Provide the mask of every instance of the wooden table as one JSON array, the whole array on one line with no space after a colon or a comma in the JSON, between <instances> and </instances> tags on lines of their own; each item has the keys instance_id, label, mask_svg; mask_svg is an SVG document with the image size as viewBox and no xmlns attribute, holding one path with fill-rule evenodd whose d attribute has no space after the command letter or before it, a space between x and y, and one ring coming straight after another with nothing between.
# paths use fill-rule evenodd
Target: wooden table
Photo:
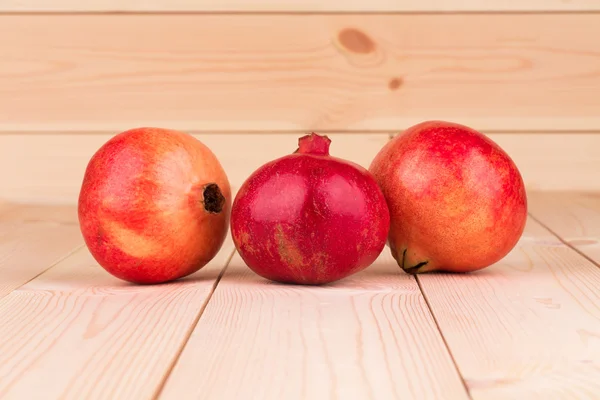
<instances>
[{"instance_id":1,"label":"wooden table","mask_svg":"<svg viewBox=\"0 0 600 400\"><path fill-rule=\"evenodd\" d=\"M469 275L427 274L413 278L398 269L386 248L377 262L362 273L326 287L305 287L270 283L251 272L235 252L230 239L211 264L192 276L174 283L152 286L136 286L115 279L96 264L83 244L73 206L0 204L0 400L9 399L345 399L600 399L600 193L529 193L530 215L526 230L517 247L504 260L489 268Z\"/></svg>"}]
</instances>

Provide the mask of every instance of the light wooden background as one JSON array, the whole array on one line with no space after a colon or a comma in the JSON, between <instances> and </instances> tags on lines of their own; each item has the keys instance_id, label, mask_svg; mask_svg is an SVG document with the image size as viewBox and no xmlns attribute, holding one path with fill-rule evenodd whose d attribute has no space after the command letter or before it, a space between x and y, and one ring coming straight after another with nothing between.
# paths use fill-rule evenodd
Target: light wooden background
<instances>
[{"instance_id":1,"label":"light wooden background","mask_svg":"<svg viewBox=\"0 0 600 400\"><path fill-rule=\"evenodd\" d=\"M600 209L598 193L542 193L538 190L600 190L600 0L0 0L0 387L0 399L198 399L213 398L268 399L333 398L474 399L596 399L599 393L600 327ZM295 150L297 137L313 129L333 138L332 153L366 165L392 135L423 119L446 119L467 124L486 132L514 157L530 190L530 216L519 244L504 260L475 276L399 274L387 249L369 270L326 288L299 288L268 284L250 271L234 251L230 236L219 256L194 276L165 285L134 287L112 277L99 268L85 247L80 234L74 206L86 163L94 151L117 132L137 126L151 125L188 130L210 146L224 164L234 189L261 163ZM57 206L10 204L1 200L65 203Z\"/></svg>"},{"instance_id":2,"label":"light wooden background","mask_svg":"<svg viewBox=\"0 0 600 400\"><path fill-rule=\"evenodd\" d=\"M600 190L600 0L425 0L328 0L324 1L164 0L2 0L0 6L0 197L10 200L75 203L85 165L94 151L116 132L139 126L159 126L189 131L211 146L224 164L235 188L260 163L294 150L297 136L313 130L333 136L332 152L366 165L387 139L411 124L427 119L445 119L470 125L490 135L514 157L530 190Z\"/></svg>"}]
</instances>

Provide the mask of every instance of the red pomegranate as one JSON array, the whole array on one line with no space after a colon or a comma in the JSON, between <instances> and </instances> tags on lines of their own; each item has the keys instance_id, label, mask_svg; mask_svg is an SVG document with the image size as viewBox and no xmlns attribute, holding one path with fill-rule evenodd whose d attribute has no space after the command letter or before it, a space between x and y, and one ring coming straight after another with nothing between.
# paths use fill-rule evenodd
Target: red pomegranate
<instances>
[{"instance_id":1,"label":"red pomegranate","mask_svg":"<svg viewBox=\"0 0 600 400\"><path fill-rule=\"evenodd\" d=\"M391 217L391 224L388 241L392 254L402 269L409 273L436 271L468 272L484 268L502 259L517 243L524 229L527 216L527 201L523 180L517 167L505 151L490 139L478 131L459 124L442 121L428 121L413 126L386 144L373 161L369 169L382 189L387 201Z\"/></svg>"},{"instance_id":2,"label":"red pomegranate","mask_svg":"<svg viewBox=\"0 0 600 400\"><path fill-rule=\"evenodd\" d=\"M89 251L102 267L117 278L136 283L157 283L169 281L191 274L207 264L218 252L226 237L229 224L231 194L228 179L218 160L208 147L192 136L178 131L155 128L140 128L126 131L114 136L93 155L86 169L79 197L78 211L81 230Z\"/></svg>"},{"instance_id":3,"label":"red pomegranate","mask_svg":"<svg viewBox=\"0 0 600 400\"><path fill-rule=\"evenodd\" d=\"M316 285L336 281L362 270L372 264L384 248L389 228L389 213L382 192L368 170L354 163L330 156L329 149L331 141L328 137L313 133L299 139L299 148L294 153L272 161L259 168L244 182L233 203L231 219L232 236L237 250L250 269L265 278L278 282Z\"/></svg>"}]
</instances>

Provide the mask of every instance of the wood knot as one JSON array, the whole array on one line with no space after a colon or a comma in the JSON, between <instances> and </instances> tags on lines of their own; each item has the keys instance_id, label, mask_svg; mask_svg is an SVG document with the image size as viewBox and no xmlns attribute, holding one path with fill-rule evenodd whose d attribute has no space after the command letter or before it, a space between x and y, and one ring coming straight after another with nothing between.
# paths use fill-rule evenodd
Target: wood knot
<instances>
[{"instance_id":1,"label":"wood knot","mask_svg":"<svg viewBox=\"0 0 600 400\"><path fill-rule=\"evenodd\" d=\"M398 90L403 83L403 82L402 78L393 78L389 81L388 85L389 89L393 91Z\"/></svg>"},{"instance_id":2,"label":"wood knot","mask_svg":"<svg viewBox=\"0 0 600 400\"><path fill-rule=\"evenodd\" d=\"M347 50L354 53L363 54L367 54L372 53L376 50L376 45L374 41L362 31L352 28L347 28L339 32L338 36L338 40L341 45Z\"/></svg>"}]
</instances>

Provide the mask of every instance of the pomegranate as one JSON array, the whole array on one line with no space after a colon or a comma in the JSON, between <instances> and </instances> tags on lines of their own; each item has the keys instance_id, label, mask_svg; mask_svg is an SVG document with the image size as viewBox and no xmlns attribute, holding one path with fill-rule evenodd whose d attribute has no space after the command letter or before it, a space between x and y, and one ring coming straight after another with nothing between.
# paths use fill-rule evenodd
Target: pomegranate
<instances>
[{"instance_id":1,"label":"pomegranate","mask_svg":"<svg viewBox=\"0 0 600 400\"><path fill-rule=\"evenodd\" d=\"M489 266L500 260L512 250L523 232L527 216L527 201L523 180L517 167L505 151L489 138L474 129L459 124L443 121L427 121L411 127L387 143L375 157L369 169L383 190L390 211L391 221L388 242L393 256L404 271L411 273L434 271L466 272L478 270Z\"/></svg>"},{"instance_id":2,"label":"pomegranate","mask_svg":"<svg viewBox=\"0 0 600 400\"><path fill-rule=\"evenodd\" d=\"M146 284L166 282L186 276L198 270L214 258L224 242L228 231L231 200L230 186L226 175L216 156L203 143L186 133L161 128L138 128L119 133L103 145L90 159L85 172L78 202L78 212L81 230L86 244L92 255L103 268L118 278L135 283Z\"/></svg>"},{"instance_id":3,"label":"pomegranate","mask_svg":"<svg viewBox=\"0 0 600 400\"><path fill-rule=\"evenodd\" d=\"M328 155L331 141L328 137L313 133L300 138L296 152L267 163L254 172L242 185L233 203L231 219L231 230L235 246L248 267L260 276L276 282L316 285L334 282L364 269L373 263L384 248L389 228L389 212L380 188L366 169L352 162Z\"/></svg>"}]
</instances>

